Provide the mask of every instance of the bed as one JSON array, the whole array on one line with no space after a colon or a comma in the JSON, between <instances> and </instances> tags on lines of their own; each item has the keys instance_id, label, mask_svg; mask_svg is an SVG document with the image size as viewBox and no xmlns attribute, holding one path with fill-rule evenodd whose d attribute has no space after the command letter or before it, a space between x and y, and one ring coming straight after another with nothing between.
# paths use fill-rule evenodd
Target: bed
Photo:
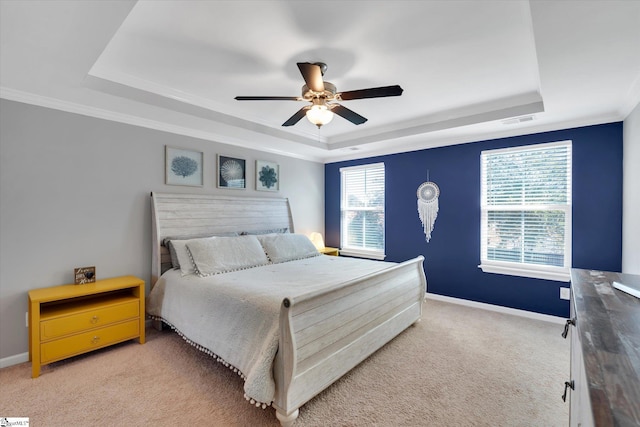
<instances>
[{"instance_id":1,"label":"bed","mask_svg":"<svg viewBox=\"0 0 640 427\"><path fill-rule=\"evenodd\" d=\"M244 379L245 398L257 406L273 406L281 426L292 426L299 413L299 408L405 329L420 320L426 287L422 256L400 263L394 263L319 255L305 236L295 234L288 198L257 198L217 195L152 193L152 276L146 311L155 321L169 325L187 341L235 371ZM177 245L186 240L191 265L173 269L178 257L174 247L172 263L169 240ZM223 268L208 262L212 253L232 259ZM242 254L243 259L256 259L247 265L232 265L234 253ZM195 273L181 269L195 268Z\"/></svg>"}]
</instances>

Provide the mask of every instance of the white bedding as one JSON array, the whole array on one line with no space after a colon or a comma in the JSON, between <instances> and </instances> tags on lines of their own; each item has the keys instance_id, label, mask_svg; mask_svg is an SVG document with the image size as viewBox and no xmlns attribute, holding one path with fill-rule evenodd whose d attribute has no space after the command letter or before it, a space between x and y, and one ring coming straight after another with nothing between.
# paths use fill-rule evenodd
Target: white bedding
<instances>
[{"instance_id":1,"label":"white bedding","mask_svg":"<svg viewBox=\"0 0 640 427\"><path fill-rule=\"evenodd\" d=\"M294 297L326 287L332 287L356 278L391 267L394 263L322 255L299 260L261 266L202 278L195 275L182 276L180 270L169 270L160 277L147 299L147 310L150 315L163 319L190 340L209 350L240 371L245 380L244 390L247 397L259 402L270 404L275 396L275 385L273 377L273 366L279 339L279 315L282 302L285 297Z\"/></svg>"}]
</instances>

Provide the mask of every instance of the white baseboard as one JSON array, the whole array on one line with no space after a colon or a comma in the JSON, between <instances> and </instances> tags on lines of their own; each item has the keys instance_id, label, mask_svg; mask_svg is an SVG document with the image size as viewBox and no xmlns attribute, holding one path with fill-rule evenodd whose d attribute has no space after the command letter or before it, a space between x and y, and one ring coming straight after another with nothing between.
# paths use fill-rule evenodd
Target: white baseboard
<instances>
[{"instance_id":1,"label":"white baseboard","mask_svg":"<svg viewBox=\"0 0 640 427\"><path fill-rule=\"evenodd\" d=\"M0 369L29 361L29 352L23 353L7 357L0 359ZM147 329L151 327L151 320L146 318L145 323Z\"/></svg>"},{"instance_id":2,"label":"white baseboard","mask_svg":"<svg viewBox=\"0 0 640 427\"><path fill-rule=\"evenodd\" d=\"M30 353L27 352L23 353L7 357L0 359L0 368L3 368L15 365L29 361L29 354Z\"/></svg>"},{"instance_id":3,"label":"white baseboard","mask_svg":"<svg viewBox=\"0 0 640 427\"><path fill-rule=\"evenodd\" d=\"M517 309L495 305L445 296L431 293L427 293L425 298L476 308L497 312L544 321L564 325L566 322L566 318L556 316L548 315Z\"/></svg>"}]
</instances>

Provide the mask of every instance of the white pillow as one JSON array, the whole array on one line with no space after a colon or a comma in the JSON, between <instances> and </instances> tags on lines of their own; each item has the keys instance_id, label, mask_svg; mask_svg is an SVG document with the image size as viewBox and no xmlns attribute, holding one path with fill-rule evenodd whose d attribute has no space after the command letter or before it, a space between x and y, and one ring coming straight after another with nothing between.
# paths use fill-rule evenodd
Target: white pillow
<instances>
[{"instance_id":1,"label":"white pillow","mask_svg":"<svg viewBox=\"0 0 640 427\"><path fill-rule=\"evenodd\" d=\"M201 240L200 238L198 239L176 240L171 240L171 247L172 247L178 262L180 270L183 276L190 274L194 274L196 272L192 261L189 253L186 246L187 243L196 240Z\"/></svg>"},{"instance_id":2,"label":"white pillow","mask_svg":"<svg viewBox=\"0 0 640 427\"><path fill-rule=\"evenodd\" d=\"M213 237L201 239L196 239L188 241L186 245L188 250L196 272L201 277L209 276L214 274L237 270L268 264L269 261L261 245L256 236L249 236L225 237Z\"/></svg>"},{"instance_id":3,"label":"white pillow","mask_svg":"<svg viewBox=\"0 0 640 427\"><path fill-rule=\"evenodd\" d=\"M231 236L236 236L239 234L235 232L224 232L213 234L209 233L201 235L191 236L189 237L185 236L181 236L167 237L163 239L162 245L168 248L171 257L172 267L176 269L181 267L174 245L171 241L184 241L199 238L218 236L230 237ZM180 244L180 251L182 251L183 259L185 259L188 263L187 267L188 269L192 267L192 263L189 257L188 253L184 244Z\"/></svg>"},{"instance_id":4,"label":"white pillow","mask_svg":"<svg viewBox=\"0 0 640 427\"><path fill-rule=\"evenodd\" d=\"M298 259L307 258L320 255L317 249L307 236L300 234L286 233L288 234L270 234L257 236L271 262L277 263Z\"/></svg>"}]
</instances>

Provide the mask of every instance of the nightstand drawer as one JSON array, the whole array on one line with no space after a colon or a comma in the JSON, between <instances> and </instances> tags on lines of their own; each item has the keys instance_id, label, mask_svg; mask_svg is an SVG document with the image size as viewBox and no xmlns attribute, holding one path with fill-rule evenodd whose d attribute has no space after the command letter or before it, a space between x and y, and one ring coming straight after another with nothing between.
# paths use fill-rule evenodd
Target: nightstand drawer
<instances>
[{"instance_id":1,"label":"nightstand drawer","mask_svg":"<svg viewBox=\"0 0 640 427\"><path fill-rule=\"evenodd\" d=\"M139 320L135 319L130 321L68 337L42 344L41 347L41 357L40 364L48 363L120 342L135 338L139 336Z\"/></svg>"},{"instance_id":2,"label":"nightstand drawer","mask_svg":"<svg viewBox=\"0 0 640 427\"><path fill-rule=\"evenodd\" d=\"M54 315L49 314L49 318L40 322L40 338L42 342L52 339L75 333L105 326L114 323L129 319L137 318L140 316L139 309L139 300L136 298L128 297L109 302L97 302L89 305L86 310L79 312L66 309L61 309Z\"/></svg>"}]
</instances>

